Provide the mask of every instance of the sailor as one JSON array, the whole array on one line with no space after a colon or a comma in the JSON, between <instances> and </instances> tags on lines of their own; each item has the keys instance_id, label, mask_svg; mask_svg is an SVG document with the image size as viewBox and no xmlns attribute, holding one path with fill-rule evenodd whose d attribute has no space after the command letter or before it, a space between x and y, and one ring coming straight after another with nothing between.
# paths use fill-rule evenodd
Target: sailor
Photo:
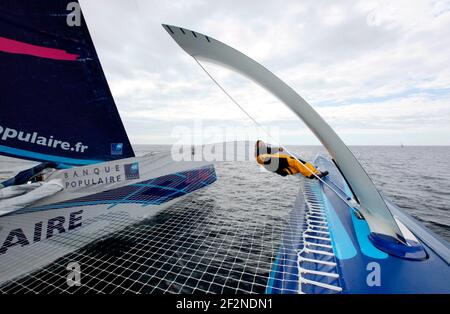
<instances>
[{"instance_id":1,"label":"sailor","mask_svg":"<svg viewBox=\"0 0 450 314\"><path fill-rule=\"evenodd\" d=\"M29 181L38 181L42 180L41 174L44 170L49 169L53 169L58 167L58 164L51 162L43 162L29 169L23 170L13 177L7 180L0 183L0 189L5 187L25 184Z\"/></svg>"},{"instance_id":2,"label":"sailor","mask_svg":"<svg viewBox=\"0 0 450 314\"><path fill-rule=\"evenodd\" d=\"M255 147L256 159L259 164L269 171L274 172L282 176L285 176L300 173L306 177L312 179L317 177L321 178L327 175L328 171L321 172L310 163L286 153L282 147L277 147L265 144L262 140L258 140Z\"/></svg>"},{"instance_id":3,"label":"sailor","mask_svg":"<svg viewBox=\"0 0 450 314\"><path fill-rule=\"evenodd\" d=\"M55 194L63 190L63 184L61 179L54 179L46 181L43 180L44 172L58 167L57 164L50 162L45 162L31 168L21 171L15 176L7 180L0 183L0 217L30 205L39 200Z\"/></svg>"}]
</instances>

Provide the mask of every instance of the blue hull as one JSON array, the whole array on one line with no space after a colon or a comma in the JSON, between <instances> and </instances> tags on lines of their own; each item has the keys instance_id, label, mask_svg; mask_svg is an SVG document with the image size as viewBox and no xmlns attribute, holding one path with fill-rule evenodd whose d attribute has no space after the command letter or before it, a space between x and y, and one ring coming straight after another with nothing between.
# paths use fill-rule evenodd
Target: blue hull
<instances>
[{"instance_id":1,"label":"blue hull","mask_svg":"<svg viewBox=\"0 0 450 314\"><path fill-rule=\"evenodd\" d=\"M422 245L427 255L425 260L412 260L396 257L382 251L375 247L369 238L369 229L365 220L358 218L354 211L326 185L316 180L306 180L303 194L299 192L291 217L291 226L284 235L283 244L273 264L266 292L274 294L283 293L351 293L359 294L402 293L450 293L450 251L449 244L443 241L393 204L387 201L393 215L412 232ZM322 171L327 170L330 174L325 178L326 182L345 197L350 196L351 193L344 179L332 161L320 156L314 162Z\"/></svg>"}]
</instances>

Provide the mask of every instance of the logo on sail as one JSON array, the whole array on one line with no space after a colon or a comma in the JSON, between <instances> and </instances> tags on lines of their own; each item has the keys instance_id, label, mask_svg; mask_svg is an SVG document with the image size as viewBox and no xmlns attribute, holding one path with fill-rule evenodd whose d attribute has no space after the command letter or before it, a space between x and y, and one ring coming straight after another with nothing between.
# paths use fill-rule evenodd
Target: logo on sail
<instances>
[{"instance_id":1,"label":"logo on sail","mask_svg":"<svg viewBox=\"0 0 450 314\"><path fill-rule=\"evenodd\" d=\"M126 164L124 166L125 172L125 176L126 180L130 180L139 179L139 165L136 161L136 163Z\"/></svg>"},{"instance_id":2,"label":"logo on sail","mask_svg":"<svg viewBox=\"0 0 450 314\"><path fill-rule=\"evenodd\" d=\"M27 132L7 127L0 126L0 140L4 141L15 140L56 149L61 149L65 151L69 151L81 153L85 153L89 146L83 144L82 142L77 142L76 144L72 144L66 141L59 140L51 136L43 136L36 132Z\"/></svg>"}]
</instances>

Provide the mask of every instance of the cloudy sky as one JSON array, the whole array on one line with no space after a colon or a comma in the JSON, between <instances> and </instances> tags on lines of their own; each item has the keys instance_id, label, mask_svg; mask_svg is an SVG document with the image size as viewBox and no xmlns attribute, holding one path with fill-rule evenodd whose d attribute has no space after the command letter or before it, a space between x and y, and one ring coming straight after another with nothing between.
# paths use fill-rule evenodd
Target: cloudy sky
<instances>
[{"instance_id":1,"label":"cloudy sky","mask_svg":"<svg viewBox=\"0 0 450 314\"><path fill-rule=\"evenodd\" d=\"M115 99L131 141L138 144L160 144L184 141L189 137L204 143L235 139L253 139L259 136L250 120L214 85L193 60L170 37L161 26L161 22L177 25L209 35L241 51L264 65L292 87L315 108L349 145L450 145L450 1L338 1L198 0L160 1L138 0L81 0L81 5ZM205 64L206 68L214 75L230 94L282 144L317 144L318 142L305 126L283 104L253 83L233 73Z\"/></svg>"}]
</instances>

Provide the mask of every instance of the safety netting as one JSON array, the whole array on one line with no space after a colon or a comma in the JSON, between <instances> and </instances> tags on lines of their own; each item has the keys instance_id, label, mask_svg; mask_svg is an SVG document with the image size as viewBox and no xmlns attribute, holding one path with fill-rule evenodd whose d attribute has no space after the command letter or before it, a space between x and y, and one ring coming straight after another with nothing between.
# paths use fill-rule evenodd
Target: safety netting
<instances>
[{"instance_id":1,"label":"safety netting","mask_svg":"<svg viewBox=\"0 0 450 314\"><path fill-rule=\"evenodd\" d=\"M58 240L63 245L75 241L87 244L24 276L7 281L0 289L1 293L265 293L271 280L281 274L274 274L274 262L288 264L296 261L280 261L279 258L289 258L289 254L279 255L284 240L294 237L283 237L287 233L297 232L299 222L292 219L294 201L301 187L301 178L282 178L266 172L262 172L251 162L223 162L216 165L218 181L207 188L192 193L153 217L143 221L131 221L129 217L117 215L112 218L115 224L124 224L121 230L104 236L96 235L94 230L89 239L77 239L68 236ZM80 285L68 285L71 263L77 263L80 271ZM39 254L49 254L56 248L50 245L47 252L41 250Z\"/></svg>"}]
</instances>

